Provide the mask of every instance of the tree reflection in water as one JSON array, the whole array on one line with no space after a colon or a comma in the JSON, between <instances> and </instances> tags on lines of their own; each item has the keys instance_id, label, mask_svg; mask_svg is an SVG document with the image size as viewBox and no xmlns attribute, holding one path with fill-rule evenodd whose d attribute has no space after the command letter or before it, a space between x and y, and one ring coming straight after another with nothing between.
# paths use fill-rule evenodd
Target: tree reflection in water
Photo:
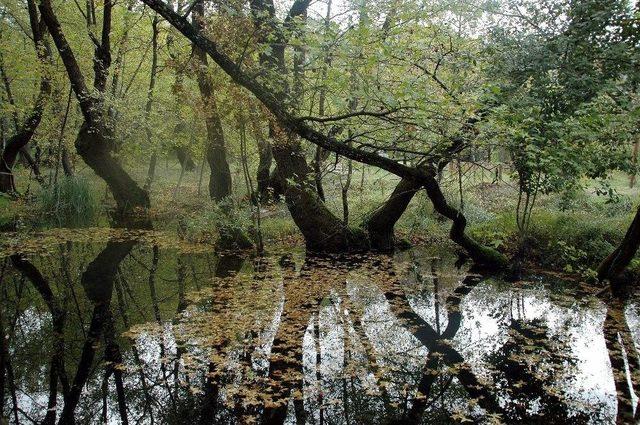
<instances>
[{"instance_id":1,"label":"tree reflection in water","mask_svg":"<svg viewBox=\"0 0 640 425\"><path fill-rule=\"evenodd\" d=\"M62 243L51 255L12 255L4 260L0 324L5 335L0 348L2 402L3 414L9 422L66 423L399 423L501 422L506 423L632 423L639 410L634 392L639 382L637 339L626 320L637 320L635 300L601 299L589 294L579 295L554 283L504 282L497 278L455 268L450 259L434 259L417 250L401 256L306 257L301 253L261 258L218 256L186 249L122 237L108 241L96 256L95 245ZM593 352L585 357L585 346Z\"/></svg>"}]
</instances>

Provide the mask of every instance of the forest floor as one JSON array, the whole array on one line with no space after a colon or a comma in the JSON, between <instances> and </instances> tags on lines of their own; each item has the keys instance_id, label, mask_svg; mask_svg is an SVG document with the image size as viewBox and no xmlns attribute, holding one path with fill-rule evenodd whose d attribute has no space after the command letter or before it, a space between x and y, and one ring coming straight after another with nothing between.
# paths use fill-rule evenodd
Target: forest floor
<instances>
[{"instance_id":1,"label":"forest floor","mask_svg":"<svg viewBox=\"0 0 640 425\"><path fill-rule=\"evenodd\" d=\"M619 173L609 181L616 196L609 197L598 194L600 186L586 181L582 188L569 193L539 196L532 218L527 240L528 260L543 267L589 276L602 258L608 254L621 239L632 218L640 193L639 187L629 188L629 177ZM109 227L108 211L114 204L105 184L87 168L79 168L73 181L42 188L34 181L29 182L28 171L20 168L16 176L19 192L24 195L16 200L0 196L0 227L26 232L46 228L93 227ZM254 227L255 209L249 206L247 191L239 170L234 170L234 215L225 218L207 197L208 169L200 176L200 169L185 173L177 188L180 172L177 160L159 162L158 174L151 191L151 216L156 230L177 232L180 237L191 242L215 244L217 237L217 227L222 220L232 220L234 225L247 229ZM463 184L463 202L471 236L506 253L514 252L520 244L515 219L517 189L505 172L502 182L494 183L492 175L478 167L465 170ZM396 227L398 238L414 244L439 244L452 246L448 238L449 222L434 212L429 199L422 193L418 193ZM349 225L356 226L389 196L398 179L382 171L356 167L353 175L349 192ZM288 213L284 201L260 206L261 230L267 246L303 246L303 239ZM341 188L346 180L338 169L325 176L324 183L328 207L338 216L342 216ZM445 176L443 186L451 203L461 205L456 172ZM132 175L139 183L144 181L146 166L128 166ZM45 182L53 181L52 170L44 169ZM640 261L635 261L632 268L640 268Z\"/></svg>"}]
</instances>

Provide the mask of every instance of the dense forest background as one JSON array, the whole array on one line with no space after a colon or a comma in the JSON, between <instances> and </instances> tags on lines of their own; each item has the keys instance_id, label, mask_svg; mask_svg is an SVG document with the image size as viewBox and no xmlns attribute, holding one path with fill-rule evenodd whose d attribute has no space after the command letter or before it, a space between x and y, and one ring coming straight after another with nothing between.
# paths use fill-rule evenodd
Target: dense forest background
<instances>
[{"instance_id":1,"label":"dense forest background","mask_svg":"<svg viewBox=\"0 0 640 425\"><path fill-rule=\"evenodd\" d=\"M103 226L127 218L143 216L159 228L176 230L182 238L213 243L220 249L264 249L276 244L304 244L309 250L337 252L388 250L408 242L453 243L477 263L494 268L535 264L595 278L626 282L640 264L633 260L640 238L640 218L634 216L638 196L636 180L639 134L638 4L624 0L366 1L221 1L3 0L0 6L0 134L2 141L0 219L5 229L23 232L44 227Z\"/></svg>"}]
</instances>

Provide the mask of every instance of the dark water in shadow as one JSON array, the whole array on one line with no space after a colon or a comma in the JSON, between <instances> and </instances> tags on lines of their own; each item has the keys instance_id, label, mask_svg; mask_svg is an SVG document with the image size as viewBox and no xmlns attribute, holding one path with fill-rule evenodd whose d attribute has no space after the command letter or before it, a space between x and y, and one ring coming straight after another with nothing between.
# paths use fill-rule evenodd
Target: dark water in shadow
<instances>
[{"instance_id":1,"label":"dark water in shadow","mask_svg":"<svg viewBox=\"0 0 640 425\"><path fill-rule=\"evenodd\" d=\"M62 231L2 244L0 322L5 338L0 346L2 411L8 422L189 424L260 423L360 424L403 423L633 423L638 411L636 393L640 380L637 351L640 337L637 299L617 300L595 295L597 290L540 276L514 283L456 268L450 254L416 249L396 255L310 258L299 252L271 255L263 259L213 255L207 247L187 244L160 232L89 231Z\"/></svg>"}]
</instances>

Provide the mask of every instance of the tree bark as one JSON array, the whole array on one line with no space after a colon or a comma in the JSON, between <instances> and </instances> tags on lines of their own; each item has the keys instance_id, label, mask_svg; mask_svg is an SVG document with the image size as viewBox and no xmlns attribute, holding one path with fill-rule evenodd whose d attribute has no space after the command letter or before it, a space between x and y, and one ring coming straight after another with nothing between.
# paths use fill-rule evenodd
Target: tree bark
<instances>
[{"instance_id":1,"label":"tree bark","mask_svg":"<svg viewBox=\"0 0 640 425\"><path fill-rule=\"evenodd\" d=\"M505 256L493 249L482 245L465 233L466 223L467 225L466 217L459 211L448 204L433 173L425 179L424 186L429 197L433 204L435 210L452 221L452 226L450 230L450 237L453 241L464 249L474 261L478 265L488 268L505 268L508 262Z\"/></svg>"},{"instance_id":2,"label":"tree bark","mask_svg":"<svg viewBox=\"0 0 640 425\"><path fill-rule=\"evenodd\" d=\"M270 143L265 136L260 124L259 115L254 113L250 115L252 132L257 143L258 147L259 162L256 174L257 187L255 196L257 196L261 202L267 202L270 198L270 192L269 194L270 184L271 167L273 160L273 156Z\"/></svg>"},{"instance_id":3,"label":"tree bark","mask_svg":"<svg viewBox=\"0 0 640 425\"><path fill-rule=\"evenodd\" d=\"M116 201L119 213L126 214L131 212L138 208L149 208L149 200L147 192L140 188L136 182L130 177L115 158L111 154L113 142L112 135L105 118L103 100L110 61L110 42L111 12L112 4L111 0L105 0L104 7L101 41L96 48L94 59L94 87L99 94L97 98L89 89L73 51L67 41L49 0L41 0L39 8L43 19L47 26L57 48L67 72L72 87L78 100L85 120L76 139L75 145L78 153L97 175L104 179L109 187Z\"/></svg>"},{"instance_id":4,"label":"tree bark","mask_svg":"<svg viewBox=\"0 0 640 425\"><path fill-rule=\"evenodd\" d=\"M104 135L98 132L92 132L85 123L81 128L75 142L75 146L78 153L89 167L100 177L107 183L113 195L120 212L131 212L138 208L147 208L150 206L148 193L139 187L138 185L124 169L120 163L111 153L109 148L110 143L106 141Z\"/></svg>"},{"instance_id":5,"label":"tree bark","mask_svg":"<svg viewBox=\"0 0 640 425\"><path fill-rule=\"evenodd\" d=\"M422 187L420 183L413 179L403 178L397 185L388 200L371 214L365 222L363 226L367 231L372 249L387 252L393 251L395 244L394 227L397 222L405 211L414 196Z\"/></svg>"},{"instance_id":6,"label":"tree bark","mask_svg":"<svg viewBox=\"0 0 640 425\"><path fill-rule=\"evenodd\" d=\"M63 146L62 149L61 156L61 160L64 174L68 177L72 177L74 174L74 169L73 164L71 160L69 152L66 147L67 146Z\"/></svg>"},{"instance_id":7,"label":"tree bark","mask_svg":"<svg viewBox=\"0 0 640 425\"><path fill-rule=\"evenodd\" d=\"M273 153L277 164L279 180L283 186L285 199L289 210L294 221L304 236L307 249L314 251L332 252L359 251L368 249L368 241L365 234L358 229L352 229L347 226L329 210L319 197L314 186L313 171L308 165L298 140L296 136L277 129L274 140Z\"/></svg>"},{"instance_id":8,"label":"tree bark","mask_svg":"<svg viewBox=\"0 0 640 425\"><path fill-rule=\"evenodd\" d=\"M639 207L633 220L619 246L608 256L602 261L597 270L599 279L604 280L608 279L612 285L612 289L617 290L622 289L621 286L625 280L623 275L625 270L635 255L640 245L640 207Z\"/></svg>"},{"instance_id":9,"label":"tree bark","mask_svg":"<svg viewBox=\"0 0 640 425\"><path fill-rule=\"evenodd\" d=\"M186 147L182 146L177 146L173 149L175 149L177 158L181 166L184 171L190 172L195 170L195 164L190 154Z\"/></svg>"},{"instance_id":10,"label":"tree bark","mask_svg":"<svg viewBox=\"0 0 640 425\"><path fill-rule=\"evenodd\" d=\"M208 74L208 61L206 52L194 44L193 49L197 62L195 71L205 113L207 136L206 157L210 167L209 194L213 200L219 201L231 195L232 187L232 181L230 169L226 156L225 138L221 120L218 111L215 96L213 82ZM193 9L194 19L194 25L201 30L205 29L204 16L204 3L199 1Z\"/></svg>"}]
</instances>

